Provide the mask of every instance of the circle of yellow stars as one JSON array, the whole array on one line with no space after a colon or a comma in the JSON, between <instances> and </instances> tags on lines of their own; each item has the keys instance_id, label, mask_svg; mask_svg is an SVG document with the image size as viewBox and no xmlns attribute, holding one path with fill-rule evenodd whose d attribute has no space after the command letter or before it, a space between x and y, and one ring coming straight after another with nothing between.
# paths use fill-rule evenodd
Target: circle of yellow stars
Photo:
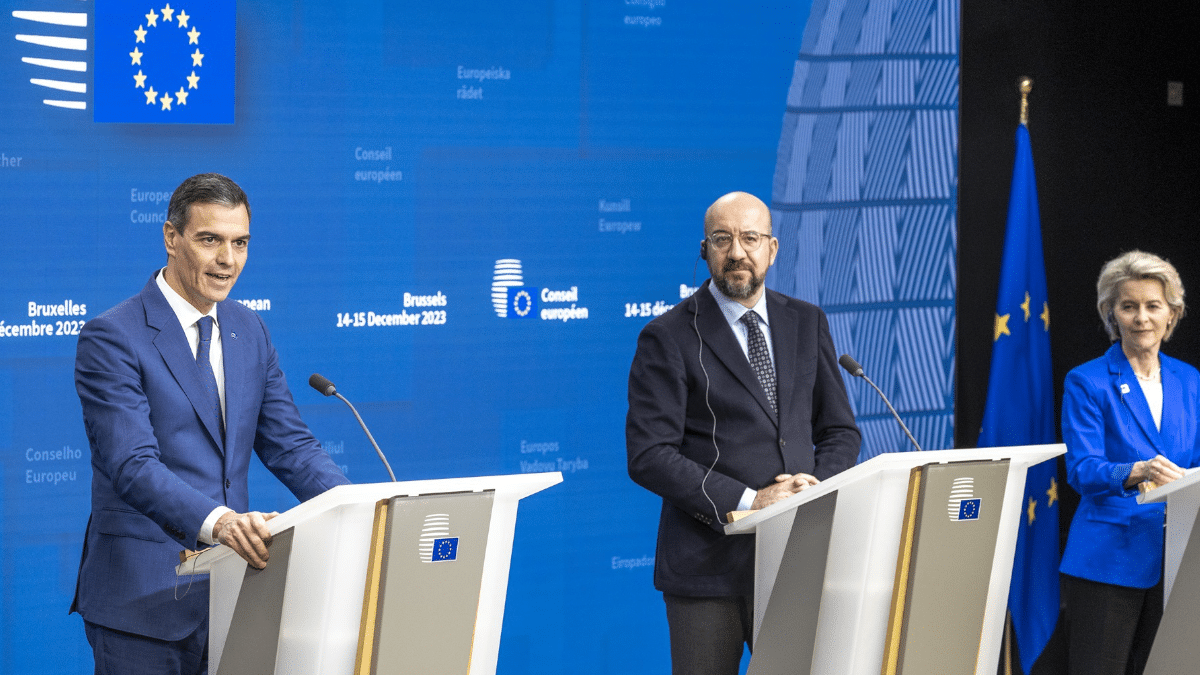
<instances>
[{"instance_id":1,"label":"circle of yellow stars","mask_svg":"<svg viewBox=\"0 0 1200 675\"><path fill-rule=\"evenodd\" d=\"M172 98L171 93L158 93L151 84L148 88L146 84L147 77L140 68L133 77L136 89L142 89L146 99L146 105L161 105L162 112L172 110L172 104L186 105L192 89L198 89L200 78L194 70L201 67L205 55L199 49L200 31L194 26L189 26L190 16L183 10L175 10L169 3L157 11L154 7L145 15L146 22L133 31L135 36L135 48L129 55L131 59L131 66L141 66L141 60L144 53L137 47L139 43L146 43L146 37L150 32L144 27L159 28L159 19L163 20L163 27L177 23L178 29L191 28L186 34L190 45L197 45L191 56L192 70L187 79L187 89L181 85Z\"/></svg>"},{"instance_id":2,"label":"circle of yellow stars","mask_svg":"<svg viewBox=\"0 0 1200 675\"><path fill-rule=\"evenodd\" d=\"M999 340L1002 335L1011 335L1008 324L1011 314L1007 314L1001 315L996 312L994 326L994 342ZM1018 306L1023 310L1024 320L1027 324L1031 316L1031 300L1030 295L1027 291L1024 296L1024 301ZM1043 311L1038 317L1044 322L1044 330L1048 332L1050 325L1050 315L1048 302L1043 302Z\"/></svg>"}]
</instances>

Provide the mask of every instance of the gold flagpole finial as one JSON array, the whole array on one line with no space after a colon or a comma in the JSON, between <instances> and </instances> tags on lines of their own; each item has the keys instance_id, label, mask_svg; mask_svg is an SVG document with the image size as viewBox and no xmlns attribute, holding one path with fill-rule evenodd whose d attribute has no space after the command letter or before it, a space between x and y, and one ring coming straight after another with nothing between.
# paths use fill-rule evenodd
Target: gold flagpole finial
<instances>
[{"instance_id":1,"label":"gold flagpole finial","mask_svg":"<svg viewBox=\"0 0 1200 675\"><path fill-rule=\"evenodd\" d=\"M1020 125L1028 125L1028 97L1033 85L1033 79L1028 76L1023 76L1018 81L1017 85L1021 95L1020 114Z\"/></svg>"}]
</instances>

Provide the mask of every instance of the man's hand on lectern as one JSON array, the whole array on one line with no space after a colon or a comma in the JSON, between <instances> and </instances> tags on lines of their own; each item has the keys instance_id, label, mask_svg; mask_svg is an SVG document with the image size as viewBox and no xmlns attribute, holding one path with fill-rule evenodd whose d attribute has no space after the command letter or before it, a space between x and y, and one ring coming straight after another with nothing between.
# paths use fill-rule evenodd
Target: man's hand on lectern
<instances>
[{"instance_id":1,"label":"man's hand on lectern","mask_svg":"<svg viewBox=\"0 0 1200 675\"><path fill-rule=\"evenodd\" d=\"M757 494L750 508L755 511L787 498L794 494L819 483L818 479L808 474L798 473L800 474L782 474L775 477L775 483L757 491Z\"/></svg>"},{"instance_id":2,"label":"man's hand on lectern","mask_svg":"<svg viewBox=\"0 0 1200 675\"><path fill-rule=\"evenodd\" d=\"M271 541L271 535L266 522L280 514L276 512L264 514L260 512L250 512L241 514L231 511L222 515L214 526L214 539L221 544L228 546L252 566L258 569L264 569L269 558L268 546Z\"/></svg>"}]
</instances>

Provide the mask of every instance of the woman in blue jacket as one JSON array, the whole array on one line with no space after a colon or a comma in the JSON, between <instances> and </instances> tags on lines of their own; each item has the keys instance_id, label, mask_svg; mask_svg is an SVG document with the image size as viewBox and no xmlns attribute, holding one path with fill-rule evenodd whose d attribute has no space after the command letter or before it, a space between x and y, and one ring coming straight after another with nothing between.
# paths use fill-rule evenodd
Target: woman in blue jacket
<instances>
[{"instance_id":1,"label":"woman in blue jacket","mask_svg":"<svg viewBox=\"0 0 1200 675\"><path fill-rule=\"evenodd\" d=\"M1074 368L1066 378L1062 412L1062 437L1067 446L1066 464L1069 483L1081 496L1061 562L1068 628L1071 675L1138 675L1143 671L1163 610L1162 568L1164 507L1160 504L1136 504L1137 484L1148 481L1161 485L1183 476L1183 468L1200 465L1200 436L1197 425L1200 408L1200 374L1194 367L1160 353L1161 344L1169 339L1185 310L1183 287L1175 267L1158 256L1133 250L1105 263L1097 283L1097 308L1113 344L1103 356Z\"/></svg>"}]
</instances>

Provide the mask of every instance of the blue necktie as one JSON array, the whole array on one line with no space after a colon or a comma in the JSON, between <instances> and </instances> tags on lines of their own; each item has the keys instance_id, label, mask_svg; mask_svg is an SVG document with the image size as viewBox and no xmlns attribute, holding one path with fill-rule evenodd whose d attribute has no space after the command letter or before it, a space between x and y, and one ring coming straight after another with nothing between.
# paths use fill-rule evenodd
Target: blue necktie
<instances>
[{"instance_id":1,"label":"blue necktie","mask_svg":"<svg viewBox=\"0 0 1200 675\"><path fill-rule=\"evenodd\" d=\"M745 324L748 335L748 357L759 381L765 392L774 412L778 414L777 401L776 374L768 350L765 339L759 325L759 315L752 310L744 313L740 320Z\"/></svg>"},{"instance_id":2,"label":"blue necktie","mask_svg":"<svg viewBox=\"0 0 1200 675\"><path fill-rule=\"evenodd\" d=\"M210 357L212 332L214 321L211 316L203 316L197 322L200 338L196 357L202 380L209 402L211 419L215 420L216 428L221 429L221 442L224 443L224 432L219 392Z\"/></svg>"}]
</instances>

